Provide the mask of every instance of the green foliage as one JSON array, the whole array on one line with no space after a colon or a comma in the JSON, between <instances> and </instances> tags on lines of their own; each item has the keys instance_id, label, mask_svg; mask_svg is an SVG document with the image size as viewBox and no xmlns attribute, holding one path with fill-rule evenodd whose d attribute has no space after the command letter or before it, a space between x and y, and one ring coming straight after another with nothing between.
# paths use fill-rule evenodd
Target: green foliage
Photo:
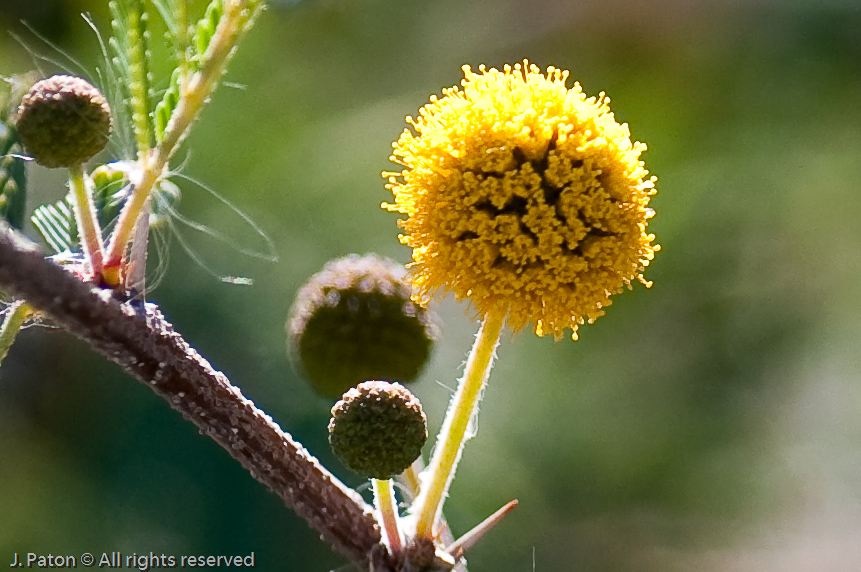
<instances>
[{"instance_id":1,"label":"green foliage","mask_svg":"<svg viewBox=\"0 0 861 572\"><path fill-rule=\"evenodd\" d=\"M14 123L15 105L23 92L20 87L23 82L18 82L14 79L5 84L1 84L0 95L0 217L4 218L11 226L21 229L25 220L25 216L27 181L25 165L24 161L12 155L22 152L22 147L18 139Z\"/></svg>"},{"instance_id":2,"label":"green foliage","mask_svg":"<svg viewBox=\"0 0 861 572\"><path fill-rule=\"evenodd\" d=\"M152 0L152 3L158 11L167 28L167 38L173 47L174 54L181 58L179 63L182 64L187 47L187 14L184 0Z\"/></svg>"},{"instance_id":3,"label":"green foliage","mask_svg":"<svg viewBox=\"0 0 861 572\"><path fill-rule=\"evenodd\" d=\"M145 152L152 145L152 123L150 108L153 81L150 69L151 50L149 33L147 29L148 15L144 8L142 0L124 0L120 2L110 2L109 6L112 16L113 35L108 42L114 53L113 63L121 84L125 89L125 98L132 120L138 151Z\"/></svg>"},{"instance_id":4,"label":"green foliage","mask_svg":"<svg viewBox=\"0 0 861 572\"><path fill-rule=\"evenodd\" d=\"M204 16L196 26L189 46L187 16L184 2L177 0L153 0L153 4L165 24L171 51L169 55L176 65L168 86L161 99L152 110L151 102L155 99L151 66L150 35L147 28L149 14L145 8L143 0L122 0L109 3L112 16L113 37L108 41L115 56L112 61L117 75L126 92L125 96L133 122L139 153L151 148L153 135L156 143L162 140L171 116L179 100L181 82L186 80L190 72L196 72L209 46L223 12L222 0L213 0L209 5Z\"/></svg>"},{"instance_id":5,"label":"green foliage","mask_svg":"<svg viewBox=\"0 0 861 572\"><path fill-rule=\"evenodd\" d=\"M182 78L186 76L189 69L188 22L185 3L181 0L153 0L153 3L161 16L167 28L167 38L173 49L171 54L176 60L176 67L171 76L169 84L161 100L156 104L153 116L155 137L158 143L162 140L171 115L179 100L179 89Z\"/></svg>"},{"instance_id":6,"label":"green foliage","mask_svg":"<svg viewBox=\"0 0 861 572\"><path fill-rule=\"evenodd\" d=\"M196 51L195 58L198 63L202 60L209 46L223 12L223 4L222 0L213 0L209 5L203 18L198 22L193 40L193 44Z\"/></svg>"},{"instance_id":7,"label":"green foliage","mask_svg":"<svg viewBox=\"0 0 861 572\"><path fill-rule=\"evenodd\" d=\"M163 138L171 116L178 103L179 99L180 82L182 76L181 67L174 70L170 82L170 84L161 101L156 105L154 117L155 131L156 140L160 142Z\"/></svg>"},{"instance_id":8,"label":"green foliage","mask_svg":"<svg viewBox=\"0 0 861 572\"><path fill-rule=\"evenodd\" d=\"M103 238L107 239L128 196L129 186L125 168L126 164L114 163L97 168L92 174L90 181L93 192L93 201L103 233ZM35 209L30 219L54 254L73 252L80 250L77 226L69 194L65 198L53 204L42 205ZM160 227L176 206L180 196L180 189L171 180L163 179L154 191L150 221L151 227Z\"/></svg>"},{"instance_id":9,"label":"green foliage","mask_svg":"<svg viewBox=\"0 0 861 572\"><path fill-rule=\"evenodd\" d=\"M39 206L31 216L31 220L48 245L56 254L76 251L80 249L79 235L70 196L70 195L55 203ZM123 171L105 167L101 167L94 172L91 180L93 201L103 233L106 237L120 212L126 196L126 186Z\"/></svg>"},{"instance_id":10,"label":"green foliage","mask_svg":"<svg viewBox=\"0 0 861 572\"><path fill-rule=\"evenodd\" d=\"M187 79L189 73L198 70L211 41L223 12L223 0L213 0L208 6L204 16L197 24L191 42L191 46L186 49L184 32L185 26L175 20L170 21L164 15L171 12L164 2L169 1L175 5L175 0L163 0L155 4L164 18L169 30L168 35L173 39L178 64L171 77L170 83L161 100L156 106L154 116L156 142L160 142L163 138L172 114L179 100L181 83ZM185 11L178 11L184 17Z\"/></svg>"},{"instance_id":11,"label":"green foliage","mask_svg":"<svg viewBox=\"0 0 861 572\"><path fill-rule=\"evenodd\" d=\"M20 151L20 145L17 140L15 130L4 122L0 126L0 217L4 218L11 226L21 229L25 218L26 196L26 187L27 179L24 161L8 155Z\"/></svg>"},{"instance_id":12,"label":"green foliage","mask_svg":"<svg viewBox=\"0 0 861 572\"><path fill-rule=\"evenodd\" d=\"M78 230L70 194L53 204L39 206L30 218L50 248L57 254L64 252L73 252L80 249L81 244L78 238ZM122 172L116 171L109 174L93 176L93 201L103 233L106 236L120 212L125 196Z\"/></svg>"},{"instance_id":13,"label":"green foliage","mask_svg":"<svg viewBox=\"0 0 861 572\"><path fill-rule=\"evenodd\" d=\"M37 208L30 219L54 253L71 252L78 244L75 220L70 201L68 197L54 204L43 205Z\"/></svg>"},{"instance_id":14,"label":"green foliage","mask_svg":"<svg viewBox=\"0 0 861 572\"><path fill-rule=\"evenodd\" d=\"M193 27L188 24L185 0L112 0L109 4L112 20L112 35L103 51L110 60L106 71L108 82L117 85L120 101L115 101L115 113L123 128L130 124L134 132L138 157L163 140L171 118L179 103L183 84L201 67L223 14L223 0L212 0L203 17ZM112 242L111 232L119 213L126 203L132 188L128 183L128 171L136 168L132 163L118 162L97 169L88 184L92 186L93 204L105 243ZM81 248L72 204L67 197L57 202L37 207L30 218L52 250L57 253L73 252ZM165 24L171 49L169 56L175 65L168 87L156 105L153 75L151 71L152 56L148 23L153 7ZM23 194L18 192L24 179L24 166L17 162L4 160L0 165L0 214L8 216L19 227L26 221ZM153 186L152 193L150 224L157 226L175 213L174 208L180 196L179 188L168 179L161 179ZM11 125L0 130L0 149L7 153L17 141L14 137L14 129Z\"/></svg>"}]
</instances>

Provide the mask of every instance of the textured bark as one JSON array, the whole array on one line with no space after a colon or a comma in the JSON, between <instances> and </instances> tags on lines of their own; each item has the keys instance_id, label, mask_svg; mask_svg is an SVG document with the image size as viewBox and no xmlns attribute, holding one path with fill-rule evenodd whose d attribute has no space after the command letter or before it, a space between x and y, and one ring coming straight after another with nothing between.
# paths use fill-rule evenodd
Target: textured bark
<instances>
[{"instance_id":1,"label":"textured bark","mask_svg":"<svg viewBox=\"0 0 861 572\"><path fill-rule=\"evenodd\" d=\"M341 483L251 401L220 372L214 370L165 320L155 305L122 302L113 298L111 292L84 283L43 256L33 244L0 221L0 289L23 299L64 328L88 342L96 350L148 386L220 445L249 471L253 477L279 496L340 553L362 570L369 570L372 554L380 571L379 555L382 548L380 531L367 504L353 491Z\"/></svg>"}]
</instances>

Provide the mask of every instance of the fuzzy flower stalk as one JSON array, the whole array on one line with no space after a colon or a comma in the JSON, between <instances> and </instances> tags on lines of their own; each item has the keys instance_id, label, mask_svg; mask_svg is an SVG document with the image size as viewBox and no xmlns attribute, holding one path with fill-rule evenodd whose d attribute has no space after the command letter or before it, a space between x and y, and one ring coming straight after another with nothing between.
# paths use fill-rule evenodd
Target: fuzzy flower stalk
<instances>
[{"instance_id":1,"label":"fuzzy flower stalk","mask_svg":"<svg viewBox=\"0 0 861 572\"><path fill-rule=\"evenodd\" d=\"M371 478L375 501L381 526L384 531L391 556L400 558L403 546L392 479L406 470L420 455L427 438L426 419L419 400L400 384L374 380L361 383L346 392L332 409L332 417L329 424L329 441L334 453L352 471Z\"/></svg>"},{"instance_id":2,"label":"fuzzy flower stalk","mask_svg":"<svg viewBox=\"0 0 861 572\"><path fill-rule=\"evenodd\" d=\"M627 125L617 123L604 94L587 98L578 83L566 88L568 72L550 67L545 74L527 62L498 70L481 66L476 74L466 65L461 86L444 89L442 98L432 97L394 144L392 160L404 167L400 172L384 173L395 202L382 207L403 214L401 242L413 249L412 275L419 302L426 303L436 291L445 290L470 301L484 321L449 410L414 508L417 537L431 537L466 437L469 419L475 414L504 323L516 333L530 324L537 335L550 334L560 340L567 328L575 340L578 326L593 322L611 302L610 297L637 281L649 286L642 273L658 249L646 226L654 211L647 207L656 182L639 159L646 145L632 142Z\"/></svg>"},{"instance_id":3,"label":"fuzzy flower stalk","mask_svg":"<svg viewBox=\"0 0 861 572\"><path fill-rule=\"evenodd\" d=\"M68 168L73 207L83 249L93 278L100 279L104 257L102 236L83 165L106 146L112 126L111 111L106 98L99 90L82 78L65 75L56 75L37 82L24 97L18 109L16 124L20 140L37 164L50 168Z\"/></svg>"}]
</instances>

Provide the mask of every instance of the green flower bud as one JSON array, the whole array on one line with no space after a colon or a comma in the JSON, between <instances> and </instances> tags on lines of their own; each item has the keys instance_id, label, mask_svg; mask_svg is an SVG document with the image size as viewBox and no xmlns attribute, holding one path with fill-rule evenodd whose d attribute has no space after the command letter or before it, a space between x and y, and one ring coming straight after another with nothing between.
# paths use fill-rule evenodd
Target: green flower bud
<instances>
[{"instance_id":1,"label":"green flower bud","mask_svg":"<svg viewBox=\"0 0 861 572\"><path fill-rule=\"evenodd\" d=\"M350 389L332 409L332 417L329 424L329 442L334 452L350 470L367 477L386 480L401 473L417 459L427 438L427 422L419 401L413 394L400 384L381 381L368 381Z\"/></svg>"},{"instance_id":2,"label":"green flower bud","mask_svg":"<svg viewBox=\"0 0 861 572\"><path fill-rule=\"evenodd\" d=\"M317 393L335 400L349 389L366 380L374 379L408 383L416 378L429 358L438 327L434 315L411 300L412 291L403 267L390 260L371 255L363 256L352 255L330 262L301 288L291 309L287 325L289 352L292 360Z\"/></svg>"},{"instance_id":3,"label":"green flower bud","mask_svg":"<svg viewBox=\"0 0 861 572\"><path fill-rule=\"evenodd\" d=\"M19 138L28 152L39 164L49 168L70 167L84 163L106 146L111 129L111 111L106 99L96 88L82 78L64 75L56 75L36 83L24 97L18 109L17 128Z\"/></svg>"}]
</instances>

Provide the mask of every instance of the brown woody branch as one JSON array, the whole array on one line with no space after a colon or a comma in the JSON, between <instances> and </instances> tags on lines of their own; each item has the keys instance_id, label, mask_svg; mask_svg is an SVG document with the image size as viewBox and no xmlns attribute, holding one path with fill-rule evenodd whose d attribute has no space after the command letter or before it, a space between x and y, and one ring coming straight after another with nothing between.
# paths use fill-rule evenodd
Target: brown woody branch
<instances>
[{"instance_id":1,"label":"brown woody branch","mask_svg":"<svg viewBox=\"0 0 861 572\"><path fill-rule=\"evenodd\" d=\"M96 350L152 389L220 445L258 480L278 496L322 535L323 539L362 570L368 570L372 559L375 572L389 568L379 530L370 509L357 493L344 485L247 398L220 372L214 370L165 320L155 305L147 304L136 308L111 297L111 291L98 289L81 281L49 260L28 240L0 220L0 289L25 300L64 328L88 342Z\"/></svg>"}]
</instances>

